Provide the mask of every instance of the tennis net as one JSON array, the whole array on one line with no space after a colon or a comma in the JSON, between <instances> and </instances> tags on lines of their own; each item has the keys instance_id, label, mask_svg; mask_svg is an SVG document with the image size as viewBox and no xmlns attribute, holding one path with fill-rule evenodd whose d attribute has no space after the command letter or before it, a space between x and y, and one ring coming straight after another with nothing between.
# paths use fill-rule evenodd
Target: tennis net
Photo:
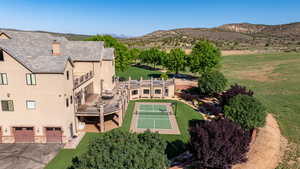
<instances>
[{"instance_id":1,"label":"tennis net","mask_svg":"<svg viewBox=\"0 0 300 169\"><path fill-rule=\"evenodd\" d=\"M168 111L136 111L135 114L146 115L169 115L172 113Z\"/></svg>"}]
</instances>

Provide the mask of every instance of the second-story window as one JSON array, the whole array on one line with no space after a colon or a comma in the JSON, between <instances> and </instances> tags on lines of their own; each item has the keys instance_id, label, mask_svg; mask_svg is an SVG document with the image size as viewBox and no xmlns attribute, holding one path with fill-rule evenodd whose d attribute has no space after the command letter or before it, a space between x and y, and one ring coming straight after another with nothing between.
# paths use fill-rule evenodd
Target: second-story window
<instances>
[{"instance_id":1,"label":"second-story window","mask_svg":"<svg viewBox=\"0 0 300 169\"><path fill-rule=\"evenodd\" d=\"M70 104L73 104L73 96L70 96Z\"/></svg>"},{"instance_id":2,"label":"second-story window","mask_svg":"<svg viewBox=\"0 0 300 169\"><path fill-rule=\"evenodd\" d=\"M3 50L0 50L0 61L4 61L4 54Z\"/></svg>"},{"instance_id":3,"label":"second-story window","mask_svg":"<svg viewBox=\"0 0 300 169\"><path fill-rule=\"evenodd\" d=\"M27 99L26 104L27 109L36 109L36 101L32 100L28 100Z\"/></svg>"},{"instance_id":4,"label":"second-story window","mask_svg":"<svg viewBox=\"0 0 300 169\"><path fill-rule=\"evenodd\" d=\"M2 100L1 103L2 111L14 111L14 107L13 102L12 100Z\"/></svg>"},{"instance_id":5,"label":"second-story window","mask_svg":"<svg viewBox=\"0 0 300 169\"><path fill-rule=\"evenodd\" d=\"M66 71L66 75L68 81L69 79L69 71Z\"/></svg>"},{"instance_id":6,"label":"second-story window","mask_svg":"<svg viewBox=\"0 0 300 169\"><path fill-rule=\"evenodd\" d=\"M8 83L7 78L7 74L5 73L0 73L0 85L7 85Z\"/></svg>"},{"instance_id":7,"label":"second-story window","mask_svg":"<svg viewBox=\"0 0 300 169\"><path fill-rule=\"evenodd\" d=\"M26 81L27 85L36 85L36 75L34 74L27 73L26 76Z\"/></svg>"}]
</instances>

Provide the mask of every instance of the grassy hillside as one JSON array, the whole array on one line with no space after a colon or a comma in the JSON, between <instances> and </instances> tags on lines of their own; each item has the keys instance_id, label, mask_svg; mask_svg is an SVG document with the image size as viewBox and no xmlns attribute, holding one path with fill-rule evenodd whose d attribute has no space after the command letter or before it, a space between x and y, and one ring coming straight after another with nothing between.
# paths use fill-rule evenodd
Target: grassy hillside
<instances>
[{"instance_id":1,"label":"grassy hillside","mask_svg":"<svg viewBox=\"0 0 300 169\"><path fill-rule=\"evenodd\" d=\"M299 50L300 44L300 23L295 23L279 25L261 25L245 23L241 23L237 24L228 24L213 28L185 28L169 30L164 30L156 31L141 37L124 39L122 41L127 44L131 47L146 48L153 47L160 47L166 49L177 47L185 48L186 49L190 49L195 42L195 41L204 39L212 41L217 44L217 46L223 50L230 50L234 49L243 50L247 49L274 50L288 51Z\"/></svg>"}]
</instances>

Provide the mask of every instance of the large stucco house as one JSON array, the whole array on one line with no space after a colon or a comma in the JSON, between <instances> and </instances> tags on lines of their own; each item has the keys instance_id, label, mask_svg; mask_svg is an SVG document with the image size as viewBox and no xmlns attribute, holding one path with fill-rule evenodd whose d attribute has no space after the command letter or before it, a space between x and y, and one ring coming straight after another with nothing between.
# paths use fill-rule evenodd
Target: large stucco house
<instances>
[{"instance_id":1,"label":"large stucco house","mask_svg":"<svg viewBox=\"0 0 300 169\"><path fill-rule=\"evenodd\" d=\"M105 118L114 122L119 127L122 123L127 106L128 100L143 98L166 98L174 96L174 80L130 80L126 82L119 82L115 75L114 48L105 48L103 42L83 41L70 41L63 37L59 37L44 33L33 32L0 30L0 134L0 143L21 143L25 142L36 143L58 142L67 143L77 136L80 131L88 128L89 123L101 132L106 131Z\"/></svg>"}]
</instances>

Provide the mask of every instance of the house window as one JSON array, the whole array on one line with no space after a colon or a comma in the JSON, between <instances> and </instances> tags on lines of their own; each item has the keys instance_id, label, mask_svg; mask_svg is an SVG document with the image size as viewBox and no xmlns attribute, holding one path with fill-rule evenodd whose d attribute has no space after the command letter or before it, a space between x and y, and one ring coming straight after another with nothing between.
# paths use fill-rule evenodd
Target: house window
<instances>
[{"instance_id":1,"label":"house window","mask_svg":"<svg viewBox=\"0 0 300 169\"><path fill-rule=\"evenodd\" d=\"M70 104L73 104L73 96L70 96Z\"/></svg>"},{"instance_id":2,"label":"house window","mask_svg":"<svg viewBox=\"0 0 300 169\"><path fill-rule=\"evenodd\" d=\"M69 99L67 97L66 102L66 107L69 107Z\"/></svg>"},{"instance_id":3,"label":"house window","mask_svg":"<svg viewBox=\"0 0 300 169\"><path fill-rule=\"evenodd\" d=\"M7 74L5 73L0 73L0 85L7 85L8 83L7 78Z\"/></svg>"},{"instance_id":4,"label":"house window","mask_svg":"<svg viewBox=\"0 0 300 169\"><path fill-rule=\"evenodd\" d=\"M26 103L27 110L28 109L35 109L36 107L36 101L31 100L27 100Z\"/></svg>"},{"instance_id":5,"label":"house window","mask_svg":"<svg viewBox=\"0 0 300 169\"><path fill-rule=\"evenodd\" d=\"M138 90L133 90L132 93L132 95L137 95L138 94Z\"/></svg>"},{"instance_id":6,"label":"house window","mask_svg":"<svg viewBox=\"0 0 300 169\"><path fill-rule=\"evenodd\" d=\"M143 92L143 94L150 94L150 90L148 89L144 89Z\"/></svg>"},{"instance_id":7,"label":"house window","mask_svg":"<svg viewBox=\"0 0 300 169\"><path fill-rule=\"evenodd\" d=\"M1 103L2 111L14 111L14 107L13 102L12 100L2 100Z\"/></svg>"},{"instance_id":8,"label":"house window","mask_svg":"<svg viewBox=\"0 0 300 169\"><path fill-rule=\"evenodd\" d=\"M166 87L165 92L165 96L168 96L169 94L168 95L169 91Z\"/></svg>"},{"instance_id":9,"label":"house window","mask_svg":"<svg viewBox=\"0 0 300 169\"><path fill-rule=\"evenodd\" d=\"M27 85L36 85L36 75L34 74L27 73L26 76L26 81Z\"/></svg>"},{"instance_id":10,"label":"house window","mask_svg":"<svg viewBox=\"0 0 300 169\"><path fill-rule=\"evenodd\" d=\"M68 81L69 79L69 71L66 71L66 75Z\"/></svg>"},{"instance_id":11,"label":"house window","mask_svg":"<svg viewBox=\"0 0 300 169\"><path fill-rule=\"evenodd\" d=\"M161 94L161 90L160 89L156 89L155 92L155 94Z\"/></svg>"},{"instance_id":12,"label":"house window","mask_svg":"<svg viewBox=\"0 0 300 169\"><path fill-rule=\"evenodd\" d=\"M4 61L4 54L3 50L0 50L0 61Z\"/></svg>"}]
</instances>

